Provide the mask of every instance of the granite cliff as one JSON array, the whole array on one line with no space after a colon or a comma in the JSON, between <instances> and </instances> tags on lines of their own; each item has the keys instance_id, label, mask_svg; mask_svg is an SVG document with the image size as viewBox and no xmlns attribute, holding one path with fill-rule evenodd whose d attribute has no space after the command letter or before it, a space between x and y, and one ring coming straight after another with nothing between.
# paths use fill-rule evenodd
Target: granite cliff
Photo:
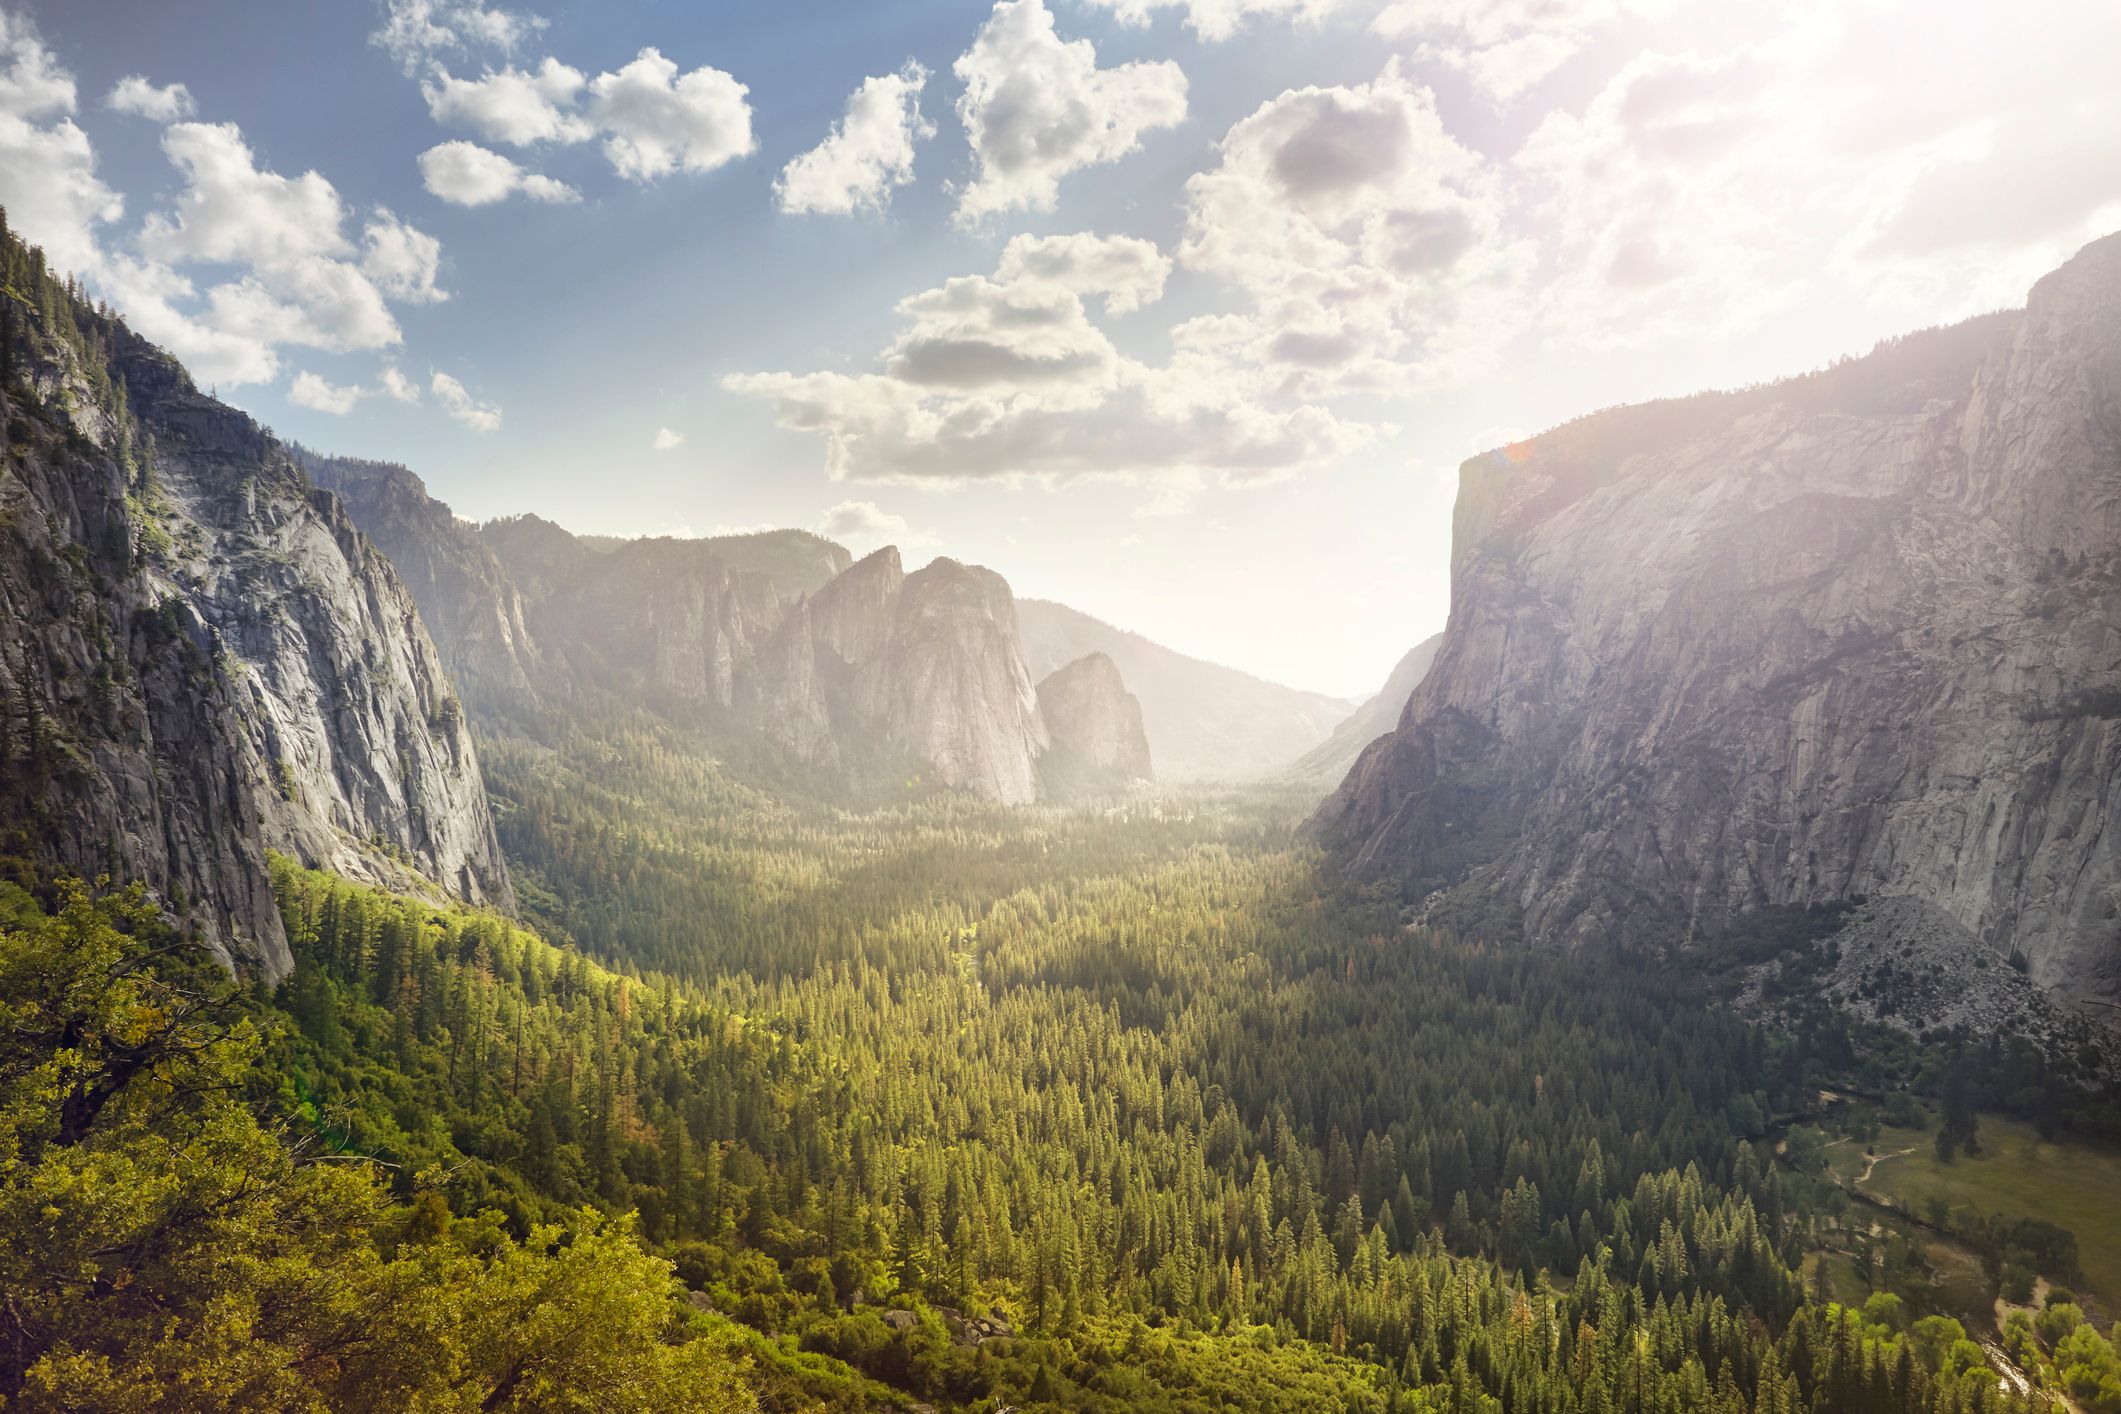
<instances>
[{"instance_id":1,"label":"granite cliff","mask_svg":"<svg viewBox=\"0 0 2121 1414\"><path fill-rule=\"evenodd\" d=\"M1041 765L1050 789L1056 795L1093 792L1151 778L1151 754L1139 701L1129 692L1116 664L1104 653L1091 653L1051 673L1037 685L1038 706L1051 738L1051 749Z\"/></svg>"},{"instance_id":2,"label":"granite cliff","mask_svg":"<svg viewBox=\"0 0 2121 1414\"><path fill-rule=\"evenodd\" d=\"M1888 896L1928 903L1997 952L2022 950L2034 980L2063 995L2121 995L2121 237L2105 239L2039 282L2026 307L1892 342L1864 358L1779 385L1605 412L1464 464L1455 518L1452 610L1441 650L1393 733L1369 746L1314 823L1356 874L1469 923L1569 946L1710 937L1745 910Z\"/></svg>"},{"instance_id":3,"label":"granite cliff","mask_svg":"<svg viewBox=\"0 0 2121 1414\"><path fill-rule=\"evenodd\" d=\"M200 393L177 362L80 298L45 269L40 253L5 241L4 466L0 466L0 858L21 882L55 869L141 882L225 961L281 977L292 964L265 867L268 848L362 879L507 907L512 899L465 717L408 590L333 499L305 478L288 449L243 415Z\"/></svg>"}]
</instances>

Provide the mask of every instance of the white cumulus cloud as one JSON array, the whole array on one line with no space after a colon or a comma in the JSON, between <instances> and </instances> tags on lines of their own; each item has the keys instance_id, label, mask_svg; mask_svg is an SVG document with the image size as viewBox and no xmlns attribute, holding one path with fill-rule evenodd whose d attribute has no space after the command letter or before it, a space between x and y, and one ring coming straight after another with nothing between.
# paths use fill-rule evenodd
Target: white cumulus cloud
<instances>
[{"instance_id":1,"label":"white cumulus cloud","mask_svg":"<svg viewBox=\"0 0 2121 1414\"><path fill-rule=\"evenodd\" d=\"M446 373L438 371L432 374L431 389L450 417L479 433L490 433L498 430L502 422L501 410L496 406L476 400L458 379Z\"/></svg>"},{"instance_id":2,"label":"white cumulus cloud","mask_svg":"<svg viewBox=\"0 0 2121 1414\"><path fill-rule=\"evenodd\" d=\"M439 303L449 297L436 286L442 250L437 239L401 221L388 208L376 207L364 227L362 268L389 297L412 303Z\"/></svg>"},{"instance_id":3,"label":"white cumulus cloud","mask_svg":"<svg viewBox=\"0 0 2121 1414\"><path fill-rule=\"evenodd\" d=\"M298 405L333 415L343 416L352 410L369 391L355 385L335 385L308 370L297 374L292 381L288 396L290 401Z\"/></svg>"},{"instance_id":4,"label":"white cumulus cloud","mask_svg":"<svg viewBox=\"0 0 2121 1414\"><path fill-rule=\"evenodd\" d=\"M936 538L931 532L912 529L904 515L884 511L871 500L843 500L828 508L815 527L818 533L863 553L886 544L894 545L905 551L915 551L934 544Z\"/></svg>"},{"instance_id":5,"label":"white cumulus cloud","mask_svg":"<svg viewBox=\"0 0 2121 1414\"><path fill-rule=\"evenodd\" d=\"M431 116L440 125L462 127L490 140L520 147L541 143L571 144L593 137L595 128L575 108L586 80L582 73L548 56L535 71L520 70L511 65L468 80L442 72L421 85Z\"/></svg>"},{"instance_id":6,"label":"white cumulus cloud","mask_svg":"<svg viewBox=\"0 0 2121 1414\"><path fill-rule=\"evenodd\" d=\"M1198 320L1184 331L1191 342L1274 372L1290 389L1312 396L1349 391L1400 391L1421 383L1449 382L1481 370L1524 322L1523 293L1534 252L1509 236L1500 175L1445 131L1431 95L1393 60L1370 85L1293 89L1263 104L1224 134L1218 166L1190 178L1186 187L1187 236L1179 257L1190 267L1220 277L1250 297L1246 314Z\"/></svg>"},{"instance_id":7,"label":"white cumulus cloud","mask_svg":"<svg viewBox=\"0 0 2121 1414\"><path fill-rule=\"evenodd\" d=\"M889 202L891 190L912 180L916 143L933 136L935 129L920 113L919 97L929 75L921 65L910 62L896 74L868 77L847 102L845 113L820 145L789 161L774 186L781 211L848 214L858 210L880 210Z\"/></svg>"},{"instance_id":8,"label":"white cumulus cloud","mask_svg":"<svg viewBox=\"0 0 2121 1414\"><path fill-rule=\"evenodd\" d=\"M1013 209L1053 210L1061 178L1082 168L1115 161L1139 148L1143 133L1178 123L1186 116L1187 80L1177 64L1166 61L1140 61L1100 69L1090 40L1062 41L1043 0L1000 0L970 47L952 66L965 87L956 107L973 151L977 173L960 197L957 216L964 223Z\"/></svg>"},{"instance_id":9,"label":"white cumulus cloud","mask_svg":"<svg viewBox=\"0 0 2121 1414\"><path fill-rule=\"evenodd\" d=\"M379 386L382 394L404 404L416 405L421 401L418 387L395 366L385 366L379 376Z\"/></svg>"},{"instance_id":10,"label":"white cumulus cloud","mask_svg":"<svg viewBox=\"0 0 2121 1414\"><path fill-rule=\"evenodd\" d=\"M578 144L601 136L604 156L620 175L642 183L677 172L708 172L755 150L747 88L726 72L704 65L686 72L651 46L623 67L591 77L548 56L534 71L508 66L467 80L440 70L422 88L436 123L467 129L488 140L516 147ZM558 200L554 184L541 199Z\"/></svg>"},{"instance_id":11,"label":"white cumulus cloud","mask_svg":"<svg viewBox=\"0 0 2121 1414\"><path fill-rule=\"evenodd\" d=\"M0 9L0 189L14 230L41 246L60 269L92 273L102 264L96 228L123 216L123 199L96 176L94 151L87 135L71 120L77 104L76 84L25 20Z\"/></svg>"},{"instance_id":12,"label":"white cumulus cloud","mask_svg":"<svg viewBox=\"0 0 2121 1414\"><path fill-rule=\"evenodd\" d=\"M97 174L95 149L72 117L79 100L75 81L23 18L0 9L0 194L15 229L116 307L138 333L170 350L209 384L268 382L279 375L279 349L291 345L337 351L388 347L402 340L390 303L438 301L439 243L378 207L355 238L348 235L349 212L331 183L314 170L290 179L262 167L234 125L174 122L162 132L162 149L181 177L181 188L167 208L152 212L130 235L119 230L125 203ZM119 83L113 101L173 115L182 110L177 88Z\"/></svg>"},{"instance_id":13,"label":"white cumulus cloud","mask_svg":"<svg viewBox=\"0 0 2121 1414\"><path fill-rule=\"evenodd\" d=\"M1108 313L1127 313L1159 299L1173 263L1150 241L1129 237L1103 237L1086 233L1041 237L1017 235L1004 247L995 278L1006 285L1052 285L1082 296L1102 296Z\"/></svg>"},{"instance_id":14,"label":"white cumulus cloud","mask_svg":"<svg viewBox=\"0 0 2121 1414\"><path fill-rule=\"evenodd\" d=\"M1594 349L1690 339L1723 341L1805 310L1866 310L1880 332L2018 303L2031 282L2088 240L2111 231L2121 206L2121 108L2106 72L2121 40L2121 9L2091 0L2064 0L2026 12L1987 7L1954 8L1947 26L1913 3L1880 0L1876 5L1743 13L1750 29L1720 44L1646 48L1620 65L1586 103L1546 114L1513 161L1524 221L1546 233L1552 272L1541 293L1546 325ZM1921 30L1924 42L1902 47L1902 36Z\"/></svg>"},{"instance_id":15,"label":"white cumulus cloud","mask_svg":"<svg viewBox=\"0 0 2121 1414\"><path fill-rule=\"evenodd\" d=\"M564 183L526 169L508 157L468 141L454 139L431 148L417 158L424 186L430 193L451 204L476 207L496 203L518 194L541 203L571 203L580 200L579 192Z\"/></svg>"},{"instance_id":16,"label":"white cumulus cloud","mask_svg":"<svg viewBox=\"0 0 2121 1414\"><path fill-rule=\"evenodd\" d=\"M648 181L675 171L708 172L755 149L747 87L725 72L705 65L681 74L677 65L652 47L642 49L636 59L618 70L601 74L589 83L589 111L599 130L605 134L604 154L621 175L637 181Z\"/></svg>"},{"instance_id":17,"label":"white cumulus cloud","mask_svg":"<svg viewBox=\"0 0 2121 1414\"><path fill-rule=\"evenodd\" d=\"M143 75L135 74L121 78L106 95L103 106L113 111L131 114L166 123L193 116L197 105L187 87L180 82L158 87Z\"/></svg>"},{"instance_id":18,"label":"white cumulus cloud","mask_svg":"<svg viewBox=\"0 0 2121 1414\"><path fill-rule=\"evenodd\" d=\"M653 449L660 452L674 449L682 444L684 440L683 435L667 427L660 427L652 439Z\"/></svg>"}]
</instances>

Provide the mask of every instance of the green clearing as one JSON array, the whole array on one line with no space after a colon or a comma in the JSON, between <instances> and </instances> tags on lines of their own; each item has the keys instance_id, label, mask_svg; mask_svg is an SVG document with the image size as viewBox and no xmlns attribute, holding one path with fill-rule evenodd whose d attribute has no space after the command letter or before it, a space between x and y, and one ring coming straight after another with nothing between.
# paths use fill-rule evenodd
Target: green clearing
<instances>
[{"instance_id":1,"label":"green clearing","mask_svg":"<svg viewBox=\"0 0 2121 1414\"><path fill-rule=\"evenodd\" d=\"M1874 1146L1879 1156L1912 1150L1877 1162L1864 1189L1896 1202L1912 1214L1926 1216L1932 1199L1990 1214L2040 1218L2071 1230L2076 1235L2085 1289L2097 1295L2109 1310L2121 1305L2121 1154L2083 1144L2042 1142L2025 1123L1983 1115L1979 1131L1980 1153L1945 1165L1937 1160L1930 1131L1886 1128ZM1862 1170L1861 1145L1830 1150L1835 1171L1850 1181Z\"/></svg>"}]
</instances>

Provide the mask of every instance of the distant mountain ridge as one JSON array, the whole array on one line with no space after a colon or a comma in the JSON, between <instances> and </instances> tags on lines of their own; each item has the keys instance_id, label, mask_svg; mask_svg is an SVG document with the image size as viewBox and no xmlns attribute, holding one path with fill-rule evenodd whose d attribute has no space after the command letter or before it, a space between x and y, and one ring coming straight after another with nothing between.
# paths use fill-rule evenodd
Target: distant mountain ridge
<instances>
[{"instance_id":1,"label":"distant mountain ridge","mask_svg":"<svg viewBox=\"0 0 2121 1414\"><path fill-rule=\"evenodd\" d=\"M1776 385L1604 412L1464 464L1455 516L1450 620L1435 662L1393 732L1366 749L1315 823L1352 872L1465 924L1565 945L1687 943L1752 910L1903 896L1932 905L1995 952L2021 951L2035 980L2063 994L2121 996L2121 237L2107 237L2037 283L2025 308L1890 342L1862 359Z\"/></svg>"},{"instance_id":2,"label":"distant mountain ridge","mask_svg":"<svg viewBox=\"0 0 2121 1414\"><path fill-rule=\"evenodd\" d=\"M1148 741L1160 778L1175 780L1257 778L1281 771L1321 744L1355 709L1355 703L1270 682L1241 671L1196 659L1064 605L1027 598L1017 604L1026 658L1034 676L1041 677L1093 651L1110 657L1139 703Z\"/></svg>"},{"instance_id":3,"label":"distant mountain ridge","mask_svg":"<svg viewBox=\"0 0 2121 1414\"><path fill-rule=\"evenodd\" d=\"M1444 638L1440 633L1427 638L1406 653L1395 666L1381 689L1335 727L1328 739L1296 761L1287 771L1289 778L1327 791L1337 786L1368 744L1396 729L1411 696L1426 675Z\"/></svg>"},{"instance_id":4,"label":"distant mountain ridge","mask_svg":"<svg viewBox=\"0 0 2121 1414\"><path fill-rule=\"evenodd\" d=\"M889 546L855 564L843 547L808 532L788 530L705 538L586 539L531 514L473 525L458 519L405 469L306 453L312 476L339 495L391 555L419 568L408 576L444 652L480 711L516 721L610 705L645 709L763 746L773 758L831 789L914 779L1011 803L1126 786L1149 775L1146 741L1101 742L1087 754L1068 749L1066 770L1046 769L1054 743L1019 637L1017 607L1006 581L990 570L941 558L909 574ZM1126 690L1113 676L1086 676L1096 703L1070 694L1071 727L1091 720L1124 736Z\"/></svg>"}]
</instances>

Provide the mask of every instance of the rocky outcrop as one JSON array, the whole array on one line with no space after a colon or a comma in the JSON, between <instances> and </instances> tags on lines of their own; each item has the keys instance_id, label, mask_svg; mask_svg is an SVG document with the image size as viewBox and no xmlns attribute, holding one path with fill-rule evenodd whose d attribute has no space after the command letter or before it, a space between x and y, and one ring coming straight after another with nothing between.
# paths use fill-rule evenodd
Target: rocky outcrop
<instances>
[{"instance_id":1,"label":"rocky outcrop","mask_svg":"<svg viewBox=\"0 0 2121 1414\"><path fill-rule=\"evenodd\" d=\"M506 907L512 902L465 719L410 594L333 498L309 483L285 448L246 417L200 393L176 362L81 301L50 293L44 300L6 294L15 384L7 393L5 472L0 473L0 848L22 877L53 868L142 882L227 961L281 977L292 963L266 875L268 848L359 878ZM4 252L14 289L48 285L41 263L10 239Z\"/></svg>"},{"instance_id":2,"label":"rocky outcrop","mask_svg":"<svg viewBox=\"0 0 2121 1414\"><path fill-rule=\"evenodd\" d=\"M1297 760L1286 772L1287 779L1323 792L1333 789L1345 776L1366 746L1395 729L1411 696L1432 665L1443 636L1436 633L1409 650L1394 667L1382 688L1335 728L1327 740Z\"/></svg>"},{"instance_id":3,"label":"rocky outcrop","mask_svg":"<svg viewBox=\"0 0 2121 1414\"><path fill-rule=\"evenodd\" d=\"M878 658L886 649L896 627L896 610L905 579L898 548L885 545L821 587L812 599L809 612L815 645L844 668L858 669Z\"/></svg>"},{"instance_id":4,"label":"rocky outcrop","mask_svg":"<svg viewBox=\"0 0 2121 1414\"><path fill-rule=\"evenodd\" d=\"M859 719L854 729L874 753L926 762L939 784L1012 803L1027 803L1037 796L1037 761L1048 742L1037 699L1021 653L1013 597L1005 580L991 570L940 557L904 580L897 597L890 639L883 649L859 668L852 697Z\"/></svg>"},{"instance_id":5,"label":"rocky outcrop","mask_svg":"<svg viewBox=\"0 0 2121 1414\"><path fill-rule=\"evenodd\" d=\"M1395 732L1369 747L1316 822L1360 877L1390 880L1414 901L1443 889L1449 914L1561 944L1694 939L1759 906L1899 896L1932 904L1994 951L2022 950L2034 980L2063 994L2121 993L2121 237L2108 238L2039 283L2024 309L1905 339L1823 373L1769 387L1605 413L1465 464L1454 525L1453 606L1443 646Z\"/></svg>"},{"instance_id":6,"label":"rocky outcrop","mask_svg":"<svg viewBox=\"0 0 2121 1414\"><path fill-rule=\"evenodd\" d=\"M1026 660L1035 681L1093 652L1110 657L1141 704L1144 724L1159 776L1168 780L1235 780L1274 775L1322 743L1357 704L1269 682L1240 671L1193 658L1058 603L1027 598L1017 604Z\"/></svg>"},{"instance_id":7,"label":"rocky outcrop","mask_svg":"<svg viewBox=\"0 0 2121 1414\"><path fill-rule=\"evenodd\" d=\"M1092 653L1053 672L1037 685L1037 701L1052 744L1041 765L1048 792L1057 795L1085 794L1121 788L1151 779L1151 756L1139 701L1128 691L1117 666L1106 654Z\"/></svg>"}]
</instances>

